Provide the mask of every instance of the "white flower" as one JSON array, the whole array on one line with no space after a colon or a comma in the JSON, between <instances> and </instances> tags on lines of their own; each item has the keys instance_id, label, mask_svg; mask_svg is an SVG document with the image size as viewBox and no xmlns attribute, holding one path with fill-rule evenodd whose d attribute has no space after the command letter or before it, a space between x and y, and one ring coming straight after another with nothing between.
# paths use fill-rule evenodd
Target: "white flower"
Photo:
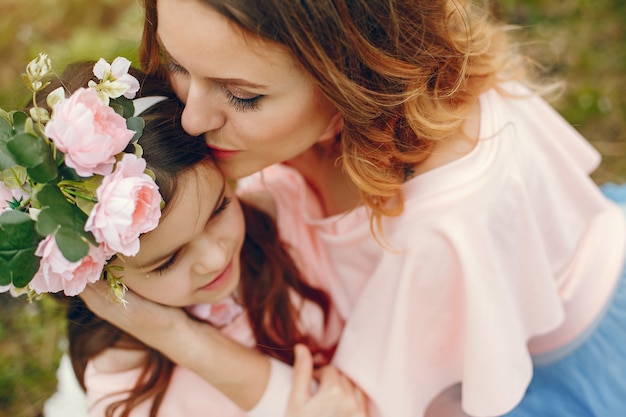
<instances>
[{"instance_id":1,"label":"white flower","mask_svg":"<svg viewBox=\"0 0 626 417\"><path fill-rule=\"evenodd\" d=\"M31 117L35 122L39 122L43 124L47 123L50 119L50 117L49 113L45 108L37 107L32 107L29 112Z\"/></svg>"},{"instance_id":2,"label":"white flower","mask_svg":"<svg viewBox=\"0 0 626 417\"><path fill-rule=\"evenodd\" d=\"M63 87L59 87L47 95L46 100L46 102L48 106L52 109L55 105L59 103L65 99L65 92Z\"/></svg>"},{"instance_id":3,"label":"white flower","mask_svg":"<svg viewBox=\"0 0 626 417\"><path fill-rule=\"evenodd\" d=\"M95 88L104 102L108 104L107 100L117 98L123 95L130 99L134 98L136 93L139 89L139 83L137 79L128 73L131 62L127 59L123 57L118 57L110 64L102 58L96 63L93 69L94 75L102 81L98 84L90 80L89 87Z\"/></svg>"},{"instance_id":4,"label":"white flower","mask_svg":"<svg viewBox=\"0 0 626 417\"><path fill-rule=\"evenodd\" d=\"M52 71L51 61L47 54L39 53L38 57L34 59L27 65L25 81L33 91L40 91L48 84L41 81Z\"/></svg>"},{"instance_id":5,"label":"white flower","mask_svg":"<svg viewBox=\"0 0 626 417\"><path fill-rule=\"evenodd\" d=\"M28 292L28 287L21 288L17 288L12 285L14 284L9 284L4 286L0 286L0 293L9 292L14 298L19 297L19 296Z\"/></svg>"},{"instance_id":6,"label":"white flower","mask_svg":"<svg viewBox=\"0 0 626 417\"><path fill-rule=\"evenodd\" d=\"M38 219L41 209L32 208L32 207L28 209L28 214L31 219L36 222Z\"/></svg>"}]
</instances>

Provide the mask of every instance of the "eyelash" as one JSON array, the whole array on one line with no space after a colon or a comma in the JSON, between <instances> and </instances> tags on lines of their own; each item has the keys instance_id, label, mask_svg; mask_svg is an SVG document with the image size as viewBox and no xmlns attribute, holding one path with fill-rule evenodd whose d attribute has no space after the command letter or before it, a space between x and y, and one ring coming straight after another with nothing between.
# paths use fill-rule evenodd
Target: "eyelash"
<instances>
[{"instance_id":1,"label":"eyelash","mask_svg":"<svg viewBox=\"0 0 626 417\"><path fill-rule=\"evenodd\" d=\"M225 94L229 105L234 108L238 112L246 112L258 110L258 102L264 95L259 95L253 98L245 99L235 96L226 86L222 86L223 93ZM188 73L186 69L171 60L166 60L165 67L166 71L175 74L187 75Z\"/></svg>"},{"instance_id":2,"label":"eyelash","mask_svg":"<svg viewBox=\"0 0 626 417\"><path fill-rule=\"evenodd\" d=\"M216 209L212 215L210 219L211 220L219 216L222 212L226 210L232 201L231 197L224 196L220 204Z\"/></svg>"},{"instance_id":3,"label":"eyelash","mask_svg":"<svg viewBox=\"0 0 626 417\"><path fill-rule=\"evenodd\" d=\"M226 210L232 201L232 199L225 196L222 200L220 204L212 214L209 219L210 221L218 217L223 212ZM154 270L160 275L162 274L175 264L179 257L180 251L177 251L167 262L160 266Z\"/></svg>"},{"instance_id":4,"label":"eyelash","mask_svg":"<svg viewBox=\"0 0 626 417\"><path fill-rule=\"evenodd\" d=\"M174 265L178 259L180 251L177 251L166 263L156 268L155 271L156 272L160 275L170 268L170 267Z\"/></svg>"},{"instance_id":5,"label":"eyelash","mask_svg":"<svg viewBox=\"0 0 626 417\"><path fill-rule=\"evenodd\" d=\"M229 105L239 112L245 112L258 110L258 101L264 96L259 95L249 99L244 99L237 97L231 93L228 89L224 87L224 91L229 103Z\"/></svg>"},{"instance_id":6,"label":"eyelash","mask_svg":"<svg viewBox=\"0 0 626 417\"><path fill-rule=\"evenodd\" d=\"M165 69L168 73L169 72L177 74L187 74L187 73L186 69L172 61L173 60L166 60L165 65L164 63Z\"/></svg>"}]
</instances>

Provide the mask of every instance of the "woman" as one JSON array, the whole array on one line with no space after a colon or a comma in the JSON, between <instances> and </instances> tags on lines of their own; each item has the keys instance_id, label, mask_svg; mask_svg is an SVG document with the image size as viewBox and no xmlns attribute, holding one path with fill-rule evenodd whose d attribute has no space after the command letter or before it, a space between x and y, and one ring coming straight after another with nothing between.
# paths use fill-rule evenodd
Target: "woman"
<instances>
[{"instance_id":1,"label":"woman","mask_svg":"<svg viewBox=\"0 0 626 417\"><path fill-rule=\"evenodd\" d=\"M272 165L247 189L269 191L283 237L295 249L310 280L331 276L331 298L347 323L333 362L367 393L373 416L422 416L441 392L472 416L509 416L615 415L622 411L626 352L620 340L626 337L621 321L625 310L623 267L626 236L623 215L600 192L587 175L598 165L598 154L533 91L525 67L505 27L469 1L288 1L148 0L142 62L149 71L165 70L185 106L181 123L190 134L203 135L226 175L236 179ZM184 362L187 355L159 342L153 331L129 324L132 333ZM207 380L218 378L220 367L200 362L193 368ZM271 379L264 398L284 386ZM209 341L183 333L198 348ZM597 366L610 351L612 365Z\"/></svg>"}]
</instances>

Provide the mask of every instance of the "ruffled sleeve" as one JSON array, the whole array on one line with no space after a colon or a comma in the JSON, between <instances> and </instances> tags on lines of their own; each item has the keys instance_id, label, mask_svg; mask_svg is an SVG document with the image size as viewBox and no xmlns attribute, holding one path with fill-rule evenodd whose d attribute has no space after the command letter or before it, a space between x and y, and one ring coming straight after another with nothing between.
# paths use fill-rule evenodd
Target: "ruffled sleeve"
<instances>
[{"instance_id":1,"label":"ruffled sleeve","mask_svg":"<svg viewBox=\"0 0 626 417\"><path fill-rule=\"evenodd\" d=\"M598 164L597 153L545 103L538 98L504 99L493 91L482 100L481 140L473 152L450 164L420 176L406 185L406 205L402 216L384 221L386 242L392 247L370 262L341 234L321 233L336 262L365 264L372 271L349 315L334 362L370 395L373 416L420 417L434 397L451 385L462 383L462 407L471 416L496 416L508 412L521 400L532 377L532 355L557 349L575 339L600 313L612 292L622 266L625 247L625 225L619 209L605 199L586 174Z\"/></svg>"},{"instance_id":2,"label":"ruffled sleeve","mask_svg":"<svg viewBox=\"0 0 626 417\"><path fill-rule=\"evenodd\" d=\"M473 416L497 416L508 412L520 401L532 376L532 355L547 353L572 341L598 316L612 292L622 265L626 242L626 227L620 211L602 195L588 175L599 163L598 153L546 103L515 84L503 86L508 96L492 90L481 97L481 139L473 151L455 161L421 175L405 184L405 209L401 216L384 219L384 247L371 237L367 211L363 208L331 218L321 218L318 206L299 175L287 167L271 167L258 182L275 196L281 235L294 249L307 276L326 282L334 302L346 322L333 363L356 382L369 395L372 417L421 417L432 400L445 389L461 382L463 410Z\"/></svg>"}]
</instances>

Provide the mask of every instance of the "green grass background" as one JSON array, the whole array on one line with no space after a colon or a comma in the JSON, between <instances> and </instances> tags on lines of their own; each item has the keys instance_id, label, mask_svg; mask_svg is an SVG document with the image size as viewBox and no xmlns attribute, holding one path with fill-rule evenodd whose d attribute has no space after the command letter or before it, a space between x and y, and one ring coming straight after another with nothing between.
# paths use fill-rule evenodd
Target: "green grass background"
<instances>
[{"instance_id":1,"label":"green grass background","mask_svg":"<svg viewBox=\"0 0 626 417\"><path fill-rule=\"evenodd\" d=\"M509 22L522 26L527 51L544 66L546 75L564 80L567 87L565 94L553 105L603 154L603 163L593 176L598 183L626 181L626 19L626 3L621 0L503 0L490 2L494 12ZM26 63L40 52L48 52L58 72L71 61L104 57L110 60L119 55L128 57L135 62L141 30L141 8L138 0L1 0L0 9L0 107L7 109L19 108L26 103L27 97L20 76ZM34 417L40 413L43 402L55 389L55 372L61 353L65 348L63 312L52 299L30 305L21 299L15 300L5 294L0 296L0 417Z\"/></svg>"}]
</instances>

